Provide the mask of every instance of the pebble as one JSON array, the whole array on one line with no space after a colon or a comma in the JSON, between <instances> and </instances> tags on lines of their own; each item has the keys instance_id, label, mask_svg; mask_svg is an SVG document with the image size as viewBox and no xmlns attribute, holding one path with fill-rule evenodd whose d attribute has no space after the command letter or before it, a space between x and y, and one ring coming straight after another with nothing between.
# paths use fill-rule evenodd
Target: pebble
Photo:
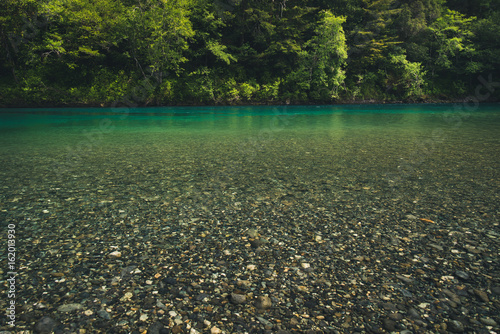
<instances>
[{"instance_id":1,"label":"pebble","mask_svg":"<svg viewBox=\"0 0 500 334\"><path fill-rule=\"evenodd\" d=\"M122 255L123 254L119 251L115 251L111 252L108 256L111 258L120 258Z\"/></svg>"},{"instance_id":2,"label":"pebble","mask_svg":"<svg viewBox=\"0 0 500 334\"><path fill-rule=\"evenodd\" d=\"M259 235L258 230L254 229L250 229L247 231L247 235L251 238L255 238L254 239L259 237Z\"/></svg>"},{"instance_id":3,"label":"pebble","mask_svg":"<svg viewBox=\"0 0 500 334\"><path fill-rule=\"evenodd\" d=\"M133 293L131 292L126 292L122 298L119 300L124 301L130 300L133 296Z\"/></svg>"},{"instance_id":4,"label":"pebble","mask_svg":"<svg viewBox=\"0 0 500 334\"><path fill-rule=\"evenodd\" d=\"M219 329L220 328L213 326L215 327L212 327L210 331L211 333L212 334L219 334L223 332Z\"/></svg>"},{"instance_id":5,"label":"pebble","mask_svg":"<svg viewBox=\"0 0 500 334\"><path fill-rule=\"evenodd\" d=\"M447 329L452 332L456 333L460 333L464 331L465 329L463 325L460 321L456 320L452 320L447 323Z\"/></svg>"},{"instance_id":6,"label":"pebble","mask_svg":"<svg viewBox=\"0 0 500 334\"><path fill-rule=\"evenodd\" d=\"M474 288L474 292L483 302L488 303L489 301L489 299L487 293L481 290L475 289Z\"/></svg>"},{"instance_id":7,"label":"pebble","mask_svg":"<svg viewBox=\"0 0 500 334\"><path fill-rule=\"evenodd\" d=\"M490 318L480 318L480 321L484 324L488 326L497 326L497 322L494 320Z\"/></svg>"},{"instance_id":8,"label":"pebble","mask_svg":"<svg viewBox=\"0 0 500 334\"><path fill-rule=\"evenodd\" d=\"M416 319L420 319L421 317L418 311L414 308L410 308L408 311L408 314L411 318Z\"/></svg>"},{"instance_id":9,"label":"pebble","mask_svg":"<svg viewBox=\"0 0 500 334\"><path fill-rule=\"evenodd\" d=\"M164 329L164 325L161 322L157 321L150 326L149 327L147 331L147 334L163 334L160 332Z\"/></svg>"},{"instance_id":10,"label":"pebble","mask_svg":"<svg viewBox=\"0 0 500 334\"><path fill-rule=\"evenodd\" d=\"M251 286L251 282L248 280L238 280L237 283L237 285L241 287L248 288Z\"/></svg>"},{"instance_id":11,"label":"pebble","mask_svg":"<svg viewBox=\"0 0 500 334\"><path fill-rule=\"evenodd\" d=\"M384 319L383 323L384 327L386 330L391 332L396 330L396 322L390 319Z\"/></svg>"},{"instance_id":12,"label":"pebble","mask_svg":"<svg viewBox=\"0 0 500 334\"><path fill-rule=\"evenodd\" d=\"M182 326L178 325L176 325L171 328L171 332L174 334L179 334L183 333L183 331Z\"/></svg>"},{"instance_id":13,"label":"pebble","mask_svg":"<svg viewBox=\"0 0 500 334\"><path fill-rule=\"evenodd\" d=\"M455 276L457 276L459 278L463 280L469 280L470 278L469 274L463 271L458 270L456 271L455 272Z\"/></svg>"},{"instance_id":14,"label":"pebble","mask_svg":"<svg viewBox=\"0 0 500 334\"><path fill-rule=\"evenodd\" d=\"M396 275L396 277L405 283L410 284L411 284L415 281L413 279L400 275Z\"/></svg>"},{"instance_id":15,"label":"pebble","mask_svg":"<svg viewBox=\"0 0 500 334\"><path fill-rule=\"evenodd\" d=\"M242 294L232 293L231 294L231 299L232 303L237 304L242 304L246 302L246 296Z\"/></svg>"},{"instance_id":16,"label":"pebble","mask_svg":"<svg viewBox=\"0 0 500 334\"><path fill-rule=\"evenodd\" d=\"M398 321L402 320L404 317L401 313L395 312L397 313L393 313L389 314L389 318L393 320Z\"/></svg>"},{"instance_id":17,"label":"pebble","mask_svg":"<svg viewBox=\"0 0 500 334\"><path fill-rule=\"evenodd\" d=\"M439 251L443 251L444 250L442 246L435 244L431 244L433 243L429 244L429 246Z\"/></svg>"},{"instance_id":18,"label":"pebble","mask_svg":"<svg viewBox=\"0 0 500 334\"><path fill-rule=\"evenodd\" d=\"M256 248L260 247L263 243L264 242L260 239L251 239L250 242L252 248Z\"/></svg>"},{"instance_id":19,"label":"pebble","mask_svg":"<svg viewBox=\"0 0 500 334\"><path fill-rule=\"evenodd\" d=\"M267 330L268 328L268 330L273 328L273 323L269 321L264 318L257 316L256 315L256 319L260 321L260 322L265 325Z\"/></svg>"},{"instance_id":20,"label":"pebble","mask_svg":"<svg viewBox=\"0 0 500 334\"><path fill-rule=\"evenodd\" d=\"M71 303L73 304L67 304L59 306L57 309L60 312L65 312L65 313L77 311L83 309L83 307L81 304L75 303Z\"/></svg>"},{"instance_id":21,"label":"pebble","mask_svg":"<svg viewBox=\"0 0 500 334\"><path fill-rule=\"evenodd\" d=\"M102 318L106 320L111 320L111 316L110 315L107 311L103 310L99 310L98 312L97 310L97 315Z\"/></svg>"},{"instance_id":22,"label":"pebble","mask_svg":"<svg viewBox=\"0 0 500 334\"><path fill-rule=\"evenodd\" d=\"M255 304L255 308L263 310L268 309L272 307L272 299L267 296L258 296L256 299Z\"/></svg>"},{"instance_id":23,"label":"pebble","mask_svg":"<svg viewBox=\"0 0 500 334\"><path fill-rule=\"evenodd\" d=\"M169 285L173 285L177 284L177 280L175 278L171 277L167 277L162 281L166 284Z\"/></svg>"},{"instance_id":24,"label":"pebble","mask_svg":"<svg viewBox=\"0 0 500 334\"><path fill-rule=\"evenodd\" d=\"M36 322L34 328L36 333L45 334L52 333L52 332L57 325L58 324L55 320L50 317L46 316L44 316Z\"/></svg>"},{"instance_id":25,"label":"pebble","mask_svg":"<svg viewBox=\"0 0 500 334\"><path fill-rule=\"evenodd\" d=\"M159 300L156 301L156 306L161 309L165 311L169 310L168 309L165 304L164 304Z\"/></svg>"}]
</instances>

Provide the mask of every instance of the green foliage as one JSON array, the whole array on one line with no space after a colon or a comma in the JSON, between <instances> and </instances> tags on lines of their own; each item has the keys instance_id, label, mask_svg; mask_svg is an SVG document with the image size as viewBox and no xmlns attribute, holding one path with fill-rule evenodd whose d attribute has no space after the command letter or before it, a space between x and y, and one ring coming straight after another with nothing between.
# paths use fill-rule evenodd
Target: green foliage
<instances>
[{"instance_id":1,"label":"green foliage","mask_svg":"<svg viewBox=\"0 0 500 334\"><path fill-rule=\"evenodd\" d=\"M433 44L435 51L435 64L437 69L449 69L453 67L453 59L451 58L462 56L468 58L473 55L475 50L471 40L473 34L470 29L471 24L476 18L466 18L464 15L454 11L448 10L445 14L434 22L429 28L430 32L433 37Z\"/></svg>"},{"instance_id":2,"label":"green foliage","mask_svg":"<svg viewBox=\"0 0 500 334\"><path fill-rule=\"evenodd\" d=\"M128 99L139 105L185 104L306 103L326 103L349 100L378 100L415 101L437 98L458 98L474 94L480 75L498 80L500 76L500 6L497 1L483 0L465 2L456 0L279 0L273 1L251 0L110 0L4 0L0 5L0 105L86 103L111 105L117 101ZM488 95L493 99L500 98L500 89Z\"/></svg>"},{"instance_id":3,"label":"green foliage","mask_svg":"<svg viewBox=\"0 0 500 334\"><path fill-rule=\"evenodd\" d=\"M397 55L391 55L390 62L394 65L396 77L396 90L402 90L405 98L412 100L414 100L422 97L424 93L423 89L425 85L425 79L424 81L425 72L422 67L422 63L411 62L406 59L406 55L402 54Z\"/></svg>"},{"instance_id":4,"label":"green foliage","mask_svg":"<svg viewBox=\"0 0 500 334\"><path fill-rule=\"evenodd\" d=\"M313 99L320 99L337 98L339 87L342 85L345 78L345 74L343 67L347 58L347 51L346 40L342 25L347 20L343 17L337 17L329 11L323 11L319 26L315 30L316 35L306 44L311 49L309 56L310 69L312 94Z\"/></svg>"}]
</instances>

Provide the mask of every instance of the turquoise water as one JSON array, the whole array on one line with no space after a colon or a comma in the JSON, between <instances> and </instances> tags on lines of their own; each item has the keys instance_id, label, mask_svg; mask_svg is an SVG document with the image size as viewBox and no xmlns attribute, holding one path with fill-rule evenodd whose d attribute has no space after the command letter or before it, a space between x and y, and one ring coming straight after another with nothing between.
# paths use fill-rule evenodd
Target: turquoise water
<instances>
[{"instance_id":1,"label":"turquoise water","mask_svg":"<svg viewBox=\"0 0 500 334\"><path fill-rule=\"evenodd\" d=\"M478 131L494 138L498 132L498 115L500 107L496 105L483 105L470 111L459 105L460 111L451 105L349 105L343 106L244 107L190 107L148 108L87 108L33 109L0 109L0 138L3 149L12 145L57 145L79 142L112 142L121 136L131 136L136 141L151 139L158 140L163 138L174 139L178 136L219 138L225 136L233 136L240 139L246 136L275 136L278 134L297 134L326 135L336 137L347 135L366 134L385 137L405 133L409 135L428 135L432 130L444 131L451 136L457 133L466 133Z\"/></svg>"},{"instance_id":2,"label":"turquoise water","mask_svg":"<svg viewBox=\"0 0 500 334\"><path fill-rule=\"evenodd\" d=\"M409 212L417 208L435 213L445 205L456 206L466 202L475 204L475 210L489 213L490 220L497 218L500 160L500 105L490 104L467 110L464 106L442 105L369 105L321 106L120 108L0 109L0 154L2 158L2 178L5 185L2 207L9 207L10 199L25 196L27 202L46 197L46 192L55 187L66 189L68 198L75 187L93 194L85 197L89 201L101 201L108 197L117 198L117 193L126 192L148 198L158 197L164 201L189 199L191 204L208 208L231 205L235 202L248 203L257 199L290 197L314 200L317 207L327 207L337 200L344 200L365 209L383 206L383 197L401 204L400 212ZM14 202L19 208L23 200ZM449 209L445 214L454 215ZM96 193L98 186L103 191Z\"/></svg>"}]
</instances>

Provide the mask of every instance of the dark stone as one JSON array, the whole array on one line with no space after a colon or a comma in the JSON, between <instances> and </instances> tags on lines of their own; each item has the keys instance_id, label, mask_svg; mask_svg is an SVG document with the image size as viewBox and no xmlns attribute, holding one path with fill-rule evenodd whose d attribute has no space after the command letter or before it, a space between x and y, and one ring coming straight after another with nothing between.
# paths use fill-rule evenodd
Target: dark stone
<instances>
[{"instance_id":1,"label":"dark stone","mask_svg":"<svg viewBox=\"0 0 500 334\"><path fill-rule=\"evenodd\" d=\"M160 334L161 329L165 328L164 327L162 323L158 321L157 321L150 326L147 331L147 334Z\"/></svg>"},{"instance_id":2,"label":"dark stone","mask_svg":"<svg viewBox=\"0 0 500 334\"><path fill-rule=\"evenodd\" d=\"M408 314L411 318L416 319L421 319L421 317L417 310L413 308L411 308L408 310Z\"/></svg>"},{"instance_id":3,"label":"dark stone","mask_svg":"<svg viewBox=\"0 0 500 334\"><path fill-rule=\"evenodd\" d=\"M71 334L71 333L68 329L64 328L65 327L61 324L59 325L54 329L53 333L56 334Z\"/></svg>"},{"instance_id":4,"label":"dark stone","mask_svg":"<svg viewBox=\"0 0 500 334\"><path fill-rule=\"evenodd\" d=\"M390 315L389 313L389 318L395 321L399 321L403 319L404 318L402 314L400 313L391 313Z\"/></svg>"},{"instance_id":5,"label":"dark stone","mask_svg":"<svg viewBox=\"0 0 500 334\"><path fill-rule=\"evenodd\" d=\"M382 306L385 310L397 311L397 306L392 303L383 303Z\"/></svg>"},{"instance_id":6,"label":"dark stone","mask_svg":"<svg viewBox=\"0 0 500 334\"><path fill-rule=\"evenodd\" d=\"M41 333L39 334L45 333L49 333L53 332L53 331L58 324L55 320L47 316L44 316L35 324L34 329L35 333Z\"/></svg>"},{"instance_id":7,"label":"dark stone","mask_svg":"<svg viewBox=\"0 0 500 334\"><path fill-rule=\"evenodd\" d=\"M481 290L475 289L474 292L478 298L482 300L483 302L488 303L489 301L489 299L487 293Z\"/></svg>"},{"instance_id":8,"label":"dark stone","mask_svg":"<svg viewBox=\"0 0 500 334\"><path fill-rule=\"evenodd\" d=\"M455 273L456 276L463 280L469 280L470 278L469 274L463 271L457 270Z\"/></svg>"},{"instance_id":9,"label":"dark stone","mask_svg":"<svg viewBox=\"0 0 500 334\"><path fill-rule=\"evenodd\" d=\"M201 301L206 298L210 296L209 295L205 293L202 293L198 295L195 298L196 301Z\"/></svg>"},{"instance_id":10,"label":"dark stone","mask_svg":"<svg viewBox=\"0 0 500 334\"><path fill-rule=\"evenodd\" d=\"M87 292L84 292L80 293L80 298L82 299L86 299L90 297L90 294Z\"/></svg>"},{"instance_id":11,"label":"dark stone","mask_svg":"<svg viewBox=\"0 0 500 334\"><path fill-rule=\"evenodd\" d=\"M98 320L94 321L93 324L92 324L94 328L98 328L98 329L110 327L111 326L111 322L107 320Z\"/></svg>"},{"instance_id":12,"label":"dark stone","mask_svg":"<svg viewBox=\"0 0 500 334\"><path fill-rule=\"evenodd\" d=\"M232 303L235 304L242 304L246 302L246 296L243 294L231 293L231 298L230 298Z\"/></svg>"},{"instance_id":13,"label":"dark stone","mask_svg":"<svg viewBox=\"0 0 500 334\"><path fill-rule=\"evenodd\" d=\"M171 330L171 331L173 334L177 334L184 333L184 332L181 326L179 325L174 326Z\"/></svg>"},{"instance_id":14,"label":"dark stone","mask_svg":"<svg viewBox=\"0 0 500 334\"><path fill-rule=\"evenodd\" d=\"M309 300L304 303L304 305L305 307L311 309L316 307L317 305L317 304L316 300L312 299Z\"/></svg>"},{"instance_id":15,"label":"dark stone","mask_svg":"<svg viewBox=\"0 0 500 334\"><path fill-rule=\"evenodd\" d=\"M459 321L455 320L451 320L453 321L448 322L447 326L448 330L455 333L460 333L465 331L463 324Z\"/></svg>"},{"instance_id":16,"label":"dark stone","mask_svg":"<svg viewBox=\"0 0 500 334\"><path fill-rule=\"evenodd\" d=\"M250 243L253 248L257 248L262 245L263 242L259 239L250 239Z\"/></svg>"},{"instance_id":17,"label":"dark stone","mask_svg":"<svg viewBox=\"0 0 500 334\"><path fill-rule=\"evenodd\" d=\"M99 310L98 312L97 310L97 315L102 318L106 320L111 320L111 317L107 311L103 310Z\"/></svg>"},{"instance_id":18,"label":"dark stone","mask_svg":"<svg viewBox=\"0 0 500 334\"><path fill-rule=\"evenodd\" d=\"M22 313L19 317L20 320L26 322L31 323L29 322L34 322L34 320L36 316L35 312L25 312L27 313Z\"/></svg>"},{"instance_id":19,"label":"dark stone","mask_svg":"<svg viewBox=\"0 0 500 334\"><path fill-rule=\"evenodd\" d=\"M403 295L404 296L409 298L413 297L412 293L410 291L403 289L401 289L401 291Z\"/></svg>"},{"instance_id":20,"label":"dark stone","mask_svg":"<svg viewBox=\"0 0 500 334\"><path fill-rule=\"evenodd\" d=\"M145 309L149 309L153 308L156 304L155 298L153 297L147 297L144 299L144 303L143 306Z\"/></svg>"},{"instance_id":21,"label":"dark stone","mask_svg":"<svg viewBox=\"0 0 500 334\"><path fill-rule=\"evenodd\" d=\"M387 318L383 320L383 326L386 330L391 332L396 330L396 322L392 321L394 320L388 319Z\"/></svg>"},{"instance_id":22,"label":"dark stone","mask_svg":"<svg viewBox=\"0 0 500 334\"><path fill-rule=\"evenodd\" d=\"M163 283L167 285L174 285L178 282L177 281L176 279L171 277L166 277L168 278L163 279Z\"/></svg>"}]
</instances>

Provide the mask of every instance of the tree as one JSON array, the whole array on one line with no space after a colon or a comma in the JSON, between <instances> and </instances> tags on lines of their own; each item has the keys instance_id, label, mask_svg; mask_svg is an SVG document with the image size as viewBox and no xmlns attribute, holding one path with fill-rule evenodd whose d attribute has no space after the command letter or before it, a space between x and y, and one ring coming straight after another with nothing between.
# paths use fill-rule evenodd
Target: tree
<instances>
[{"instance_id":1,"label":"tree","mask_svg":"<svg viewBox=\"0 0 500 334\"><path fill-rule=\"evenodd\" d=\"M127 15L127 27L129 47L127 50L133 58L137 67L144 77L146 75L146 71L149 67L149 72L159 74L167 72L171 72L177 75L182 71L181 65L187 61L185 54L189 46L188 40L194 36L194 32L189 17L191 3L187 0L140 0L136 5L128 8ZM158 75L161 82L162 80L162 75Z\"/></svg>"},{"instance_id":2,"label":"tree","mask_svg":"<svg viewBox=\"0 0 500 334\"><path fill-rule=\"evenodd\" d=\"M415 100L423 96L423 88L425 85L424 77L426 73L423 69L421 63L407 61L405 54L401 54L397 55L391 55L390 59L390 63L394 65L396 79L395 90L401 90L404 97L410 100Z\"/></svg>"},{"instance_id":3,"label":"tree","mask_svg":"<svg viewBox=\"0 0 500 334\"><path fill-rule=\"evenodd\" d=\"M343 84L345 77L345 72L343 67L347 58L347 51L346 40L342 25L346 21L345 17L338 17L334 15L329 11L323 11L321 14L322 17L316 31L316 35L307 44L309 50L309 59L305 61L310 64L309 75L309 79L311 82L312 98L338 98L338 88Z\"/></svg>"},{"instance_id":4,"label":"tree","mask_svg":"<svg viewBox=\"0 0 500 334\"><path fill-rule=\"evenodd\" d=\"M23 58L27 46L36 36L40 28L44 26L46 22L37 21L38 3L34 0L4 0L0 5L0 41L1 45L0 60L0 73L5 73L12 77L16 83L19 82L17 72L18 60Z\"/></svg>"}]
</instances>

